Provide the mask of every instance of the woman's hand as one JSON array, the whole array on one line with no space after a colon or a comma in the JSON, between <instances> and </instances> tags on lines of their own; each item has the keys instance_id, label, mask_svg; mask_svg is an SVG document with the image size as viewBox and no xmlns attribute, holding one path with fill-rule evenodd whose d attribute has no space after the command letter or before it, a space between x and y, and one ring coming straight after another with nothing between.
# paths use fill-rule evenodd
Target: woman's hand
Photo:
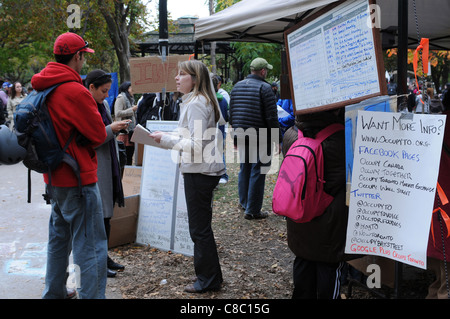
<instances>
[{"instance_id":1,"label":"woman's hand","mask_svg":"<svg viewBox=\"0 0 450 319\"><path fill-rule=\"evenodd\" d=\"M116 133L122 130L126 130L128 127L131 121L132 120L124 120L122 121L118 121L114 122L110 125L113 132Z\"/></svg>"},{"instance_id":2,"label":"woman's hand","mask_svg":"<svg viewBox=\"0 0 450 319\"><path fill-rule=\"evenodd\" d=\"M151 132L153 133L149 133L149 136L153 138L156 141L154 142L160 143L161 139L164 134L163 132Z\"/></svg>"}]
</instances>

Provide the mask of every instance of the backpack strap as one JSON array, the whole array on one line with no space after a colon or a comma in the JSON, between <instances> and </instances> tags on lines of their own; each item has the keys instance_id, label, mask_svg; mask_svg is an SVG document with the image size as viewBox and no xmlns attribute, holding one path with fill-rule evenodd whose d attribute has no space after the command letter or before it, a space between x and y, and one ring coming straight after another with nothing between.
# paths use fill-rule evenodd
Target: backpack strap
<instances>
[{"instance_id":1,"label":"backpack strap","mask_svg":"<svg viewBox=\"0 0 450 319\"><path fill-rule=\"evenodd\" d=\"M299 129L298 128L295 124L293 127L297 130L298 134L298 139L303 138L304 136L303 132Z\"/></svg>"},{"instance_id":2,"label":"backpack strap","mask_svg":"<svg viewBox=\"0 0 450 319\"><path fill-rule=\"evenodd\" d=\"M345 129L344 125L338 123L334 123L329 125L320 131L316 134L315 140L321 143L328 137L337 132ZM317 161L316 155L312 149L307 146L301 145L304 147L308 148L313 156L314 157L315 167L316 178L318 182L322 182L324 181L320 179L318 172ZM304 136L302 131L295 126L294 126L296 130L297 128L298 134L298 139L303 138ZM302 192L302 198L303 200L305 196L305 192L306 188L304 188ZM317 184L317 187L319 187L319 184Z\"/></svg>"},{"instance_id":3,"label":"backpack strap","mask_svg":"<svg viewBox=\"0 0 450 319\"><path fill-rule=\"evenodd\" d=\"M335 123L329 125L317 133L315 139L319 141L321 143L327 138L337 132L345 129L344 125L343 124Z\"/></svg>"},{"instance_id":4,"label":"backpack strap","mask_svg":"<svg viewBox=\"0 0 450 319\"><path fill-rule=\"evenodd\" d=\"M329 125L320 131L316 134L315 139L320 141L321 142L322 142L327 138L337 132L345 129L344 125L338 123L334 123ZM294 127L298 132L298 138L302 138L304 137L303 132L294 125Z\"/></svg>"},{"instance_id":5,"label":"backpack strap","mask_svg":"<svg viewBox=\"0 0 450 319\"><path fill-rule=\"evenodd\" d=\"M62 149L63 153L63 157L62 161L71 167L78 180L79 196L82 197L82 190L80 170L79 166L75 159L66 152L69 146L75 137L77 132L78 131L74 130L69 137L66 143ZM49 182L46 194L43 195L46 201L48 202L52 195L52 189L51 191L52 186L51 181L51 171L49 170L48 174ZM57 84L52 87L52 90L63 84L70 82L75 82L73 81L62 82Z\"/></svg>"},{"instance_id":6,"label":"backpack strap","mask_svg":"<svg viewBox=\"0 0 450 319\"><path fill-rule=\"evenodd\" d=\"M70 136L62 150L63 150L64 153L63 157L62 162L64 162L70 166L74 172L78 180L79 196L82 197L82 193L81 189L82 187L81 182L80 169L78 164L73 157L69 155L66 151L69 145L72 141L76 135L76 131L73 131ZM48 174L49 182L47 186L46 194L43 194L44 198L49 205L50 202L51 197L52 199L52 191L51 174L53 173L49 169Z\"/></svg>"}]
</instances>

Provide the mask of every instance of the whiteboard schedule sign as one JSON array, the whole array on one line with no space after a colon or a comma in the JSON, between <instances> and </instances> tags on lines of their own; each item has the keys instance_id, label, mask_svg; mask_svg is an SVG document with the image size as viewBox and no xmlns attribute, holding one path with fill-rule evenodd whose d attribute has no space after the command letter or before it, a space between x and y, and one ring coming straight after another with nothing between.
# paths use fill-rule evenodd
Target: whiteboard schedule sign
<instances>
[{"instance_id":1,"label":"whiteboard schedule sign","mask_svg":"<svg viewBox=\"0 0 450 319\"><path fill-rule=\"evenodd\" d=\"M189 233L187 211L185 199L183 177L179 170L176 161L178 152L157 147L145 145L144 150L143 167L142 171L140 205L136 241L138 244L146 244L159 249L167 251L171 251L189 256L193 256L193 244ZM179 122L167 121L147 121L147 127L154 131L172 131L177 128Z\"/></svg>"},{"instance_id":2,"label":"whiteboard schedule sign","mask_svg":"<svg viewBox=\"0 0 450 319\"><path fill-rule=\"evenodd\" d=\"M285 36L292 97L295 108L296 114L332 109L359 102L370 97L386 94L386 85L384 77L384 65L381 55L381 49L379 31L368 22L371 18L369 8L373 1L365 0L354 0L350 1L339 1L328 6L314 15L285 32Z\"/></svg>"},{"instance_id":3,"label":"whiteboard schedule sign","mask_svg":"<svg viewBox=\"0 0 450 319\"><path fill-rule=\"evenodd\" d=\"M436 189L443 138L446 119L446 115L430 115L381 112L358 111L358 116L350 197L349 214L345 253L375 255L388 258L426 270L427 247Z\"/></svg>"}]
</instances>

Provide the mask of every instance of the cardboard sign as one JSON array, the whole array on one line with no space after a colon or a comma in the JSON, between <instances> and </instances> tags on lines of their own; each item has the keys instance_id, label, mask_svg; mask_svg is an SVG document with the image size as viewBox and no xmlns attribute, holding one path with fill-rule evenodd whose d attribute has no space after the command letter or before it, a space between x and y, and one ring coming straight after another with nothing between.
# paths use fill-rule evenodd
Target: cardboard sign
<instances>
[{"instance_id":1,"label":"cardboard sign","mask_svg":"<svg viewBox=\"0 0 450 319\"><path fill-rule=\"evenodd\" d=\"M428 115L359 111L358 116L350 197L349 217L345 253L382 256L417 267L426 269L426 253L436 189L446 116L442 115Z\"/></svg>"},{"instance_id":2,"label":"cardboard sign","mask_svg":"<svg viewBox=\"0 0 450 319\"><path fill-rule=\"evenodd\" d=\"M162 57L158 56L135 58L130 59L131 82L134 93L155 93L162 92L164 88L168 92L176 92L176 87L175 76L177 75L178 69L178 62L189 60L189 55L178 55L174 56L167 56L165 62L162 61Z\"/></svg>"}]
</instances>

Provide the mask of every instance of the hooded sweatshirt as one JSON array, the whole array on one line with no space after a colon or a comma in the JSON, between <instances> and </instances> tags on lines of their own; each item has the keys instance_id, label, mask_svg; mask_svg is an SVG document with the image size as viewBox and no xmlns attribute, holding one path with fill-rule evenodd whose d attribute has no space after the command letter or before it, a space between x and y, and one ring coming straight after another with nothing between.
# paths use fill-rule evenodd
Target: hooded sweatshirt
<instances>
[{"instance_id":1,"label":"hooded sweatshirt","mask_svg":"<svg viewBox=\"0 0 450 319\"><path fill-rule=\"evenodd\" d=\"M83 85L80 75L73 69L63 64L54 62L50 62L41 72L33 76L31 82L34 89L40 91L59 83L67 82L58 87L48 96L46 101L60 145L64 147L72 132L77 131L75 137L70 144L67 151L77 162L80 168L82 186L97 182L97 160L96 153L94 148L103 143L106 137L106 131L96 103L91 94ZM78 186L78 180L71 167L63 163L51 173L51 185L59 187L73 187ZM78 143L76 140L79 135L83 135L87 139L87 143ZM48 174L44 174L44 179L45 183L49 184Z\"/></svg>"}]
</instances>

